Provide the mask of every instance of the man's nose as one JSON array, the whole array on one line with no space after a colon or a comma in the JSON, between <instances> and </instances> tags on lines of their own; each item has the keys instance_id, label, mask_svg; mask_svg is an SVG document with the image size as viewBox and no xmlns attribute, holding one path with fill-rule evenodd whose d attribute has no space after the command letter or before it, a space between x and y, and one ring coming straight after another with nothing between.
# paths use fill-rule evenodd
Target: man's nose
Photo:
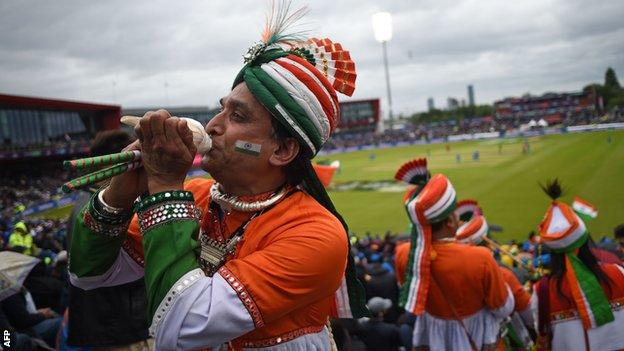
<instances>
[{"instance_id":1,"label":"man's nose","mask_svg":"<svg viewBox=\"0 0 624 351\"><path fill-rule=\"evenodd\" d=\"M224 117L224 115L223 111L216 115L210 120L208 122L205 128L206 134L207 132L210 136L217 135L222 135L224 131L223 121Z\"/></svg>"}]
</instances>

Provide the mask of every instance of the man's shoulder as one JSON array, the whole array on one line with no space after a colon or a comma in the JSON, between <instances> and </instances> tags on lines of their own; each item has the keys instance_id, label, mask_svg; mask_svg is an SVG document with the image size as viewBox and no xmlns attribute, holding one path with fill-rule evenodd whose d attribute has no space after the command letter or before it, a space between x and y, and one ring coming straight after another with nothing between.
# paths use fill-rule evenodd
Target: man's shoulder
<instances>
[{"instance_id":1,"label":"man's shoulder","mask_svg":"<svg viewBox=\"0 0 624 351\"><path fill-rule=\"evenodd\" d=\"M492 269L496 269L496 263L492 255L491 251L486 248L459 243L454 243L449 245L445 245L445 250L449 250L443 255L456 264L463 265L472 270L478 267L488 266L492 266ZM470 262L470 265L465 265L465 262Z\"/></svg>"},{"instance_id":2,"label":"man's shoulder","mask_svg":"<svg viewBox=\"0 0 624 351\"><path fill-rule=\"evenodd\" d=\"M308 222L311 221L321 221L321 222L329 225L342 227L340 221L328 210L315 199L304 191L297 191L282 202L282 210L287 210L294 218Z\"/></svg>"},{"instance_id":3,"label":"man's shoulder","mask_svg":"<svg viewBox=\"0 0 624 351\"><path fill-rule=\"evenodd\" d=\"M451 250L457 251L458 254L464 256L470 256L471 258L488 260L492 259L492 254L490 250L484 247L477 246L460 243L454 243L448 246L453 249Z\"/></svg>"},{"instance_id":4,"label":"man's shoulder","mask_svg":"<svg viewBox=\"0 0 624 351\"><path fill-rule=\"evenodd\" d=\"M299 233L313 233L320 236L333 236L338 232L341 238L346 238L345 230L338 218L326 209L312 197L303 191L296 191L278 204L269 212L271 216L266 216L265 220L272 222L276 226L281 227L284 231L291 232L295 231Z\"/></svg>"}]
</instances>

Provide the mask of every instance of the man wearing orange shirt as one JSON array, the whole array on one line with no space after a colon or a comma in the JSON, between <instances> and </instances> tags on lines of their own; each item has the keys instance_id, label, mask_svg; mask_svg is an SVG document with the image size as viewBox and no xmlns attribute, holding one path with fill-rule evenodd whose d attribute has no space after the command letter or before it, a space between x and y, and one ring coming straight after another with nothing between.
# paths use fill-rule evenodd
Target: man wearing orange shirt
<instances>
[{"instance_id":1,"label":"man wearing orange shirt","mask_svg":"<svg viewBox=\"0 0 624 351\"><path fill-rule=\"evenodd\" d=\"M505 339L506 344L514 349L530 349L533 344L530 332L535 331L535 321L533 315L533 310L530 304L531 296L523 287L518 279L508 267L500 266L498 267L503 279L514 296L514 309L507 327L507 335ZM484 216L477 214L470 218L466 218L467 222L460 226L457 231L455 237L456 241L460 243L465 244L467 248L473 245L480 245L484 240L488 233L488 225ZM475 200L471 200L474 205L478 206Z\"/></svg>"},{"instance_id":2,"label":"man wearing orange shirt","mask_svg":"<svg viewBox=\"0 0 624 351\"><path fill-rule=\"evenodd\" d=\"M458 227L458 219L454 212L456 204L456 193L451 183L444 175L438 174L431 178L419 194L408 201L406 207L414 229L412 234L411 255L402 295L405 308L416 315L413 338L413 346L417 349L426 349L437 350L441 349L464 350L494 347L497 342L501 321L512 312L515 299L505 284L497 265L490 252L486 248L466 246L455 242L455 233Z\"/></svg>"},{"instance_id":3,"label":"man wearing orange shirt","mask_svg":"<svg viewBox=\"0 0 624 351\"><path fill-rule=\"evenodd\" d=\"M310 162L336 128L339 115L337 92L352 95L356 71L348 52L328 39L291 42L292 34L275 31L287 28L283 23L268 23L262 42L253 46L244 57L245 65L236 78L230 93L221 100L222 110L205 126L214 147L203 156L202 165L215 180L183 181L196 153L187 124L163 110L147 113L136 130L140 141L130 148L141 149L143 168L115 177L108 187L97 192L78 218L72 239L70 268L72 284L84 288L115 285L145 276L151 332L158 350L183 350L221 347L226 342L231 348L294 349L329 349L332 342L326 324L329 315L360 317L366 314L363 290L356 279L344 222L334 207ZM281 2L270 18L276 21L287 19L292 22L304 14L301 10L289 15ZM139 200L131 213L132 203L140 196Z\"/></svg>"}]
</instances>

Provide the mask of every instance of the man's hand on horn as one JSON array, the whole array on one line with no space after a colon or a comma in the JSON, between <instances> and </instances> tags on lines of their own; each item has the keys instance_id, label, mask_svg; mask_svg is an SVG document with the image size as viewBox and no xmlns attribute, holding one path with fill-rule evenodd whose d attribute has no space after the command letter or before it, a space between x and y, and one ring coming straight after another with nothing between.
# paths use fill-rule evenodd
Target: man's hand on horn
<instances>
[{"instance_id":1,"label":"man's hand on horn","mask_svg":"<svg viewBox=\"0 0 624 351\"><path fill-rule=\"evenodd\" d=\"M139 123L139 128L136 129L141 145L142 163L147 175L147 181L149 192L154 193L170 190L178 190L183 189L183 184L187 173L191 166L196 154L196 148L193 142L193 136L185 121L171 115L165 110L160 110L146 113Z\"/></svg>"}]
</instances>

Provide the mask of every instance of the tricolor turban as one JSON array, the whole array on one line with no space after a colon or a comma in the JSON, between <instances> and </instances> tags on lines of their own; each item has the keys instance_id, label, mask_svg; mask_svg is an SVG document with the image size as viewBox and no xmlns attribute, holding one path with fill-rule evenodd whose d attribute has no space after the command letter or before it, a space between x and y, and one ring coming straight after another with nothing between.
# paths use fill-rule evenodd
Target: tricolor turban
<instances>
[{"instance_id":1,"label":"tricolor turban","mask_svg":"<svg viewBox=\"0 0 624 351\"><path fill-rule=\"evenodd\" d=\"M561 194L561 189L557 180L543 188L553 201L547 211L544 218L539 227L542 243L555 252L565 254L565 262L566 266L565 277L569 285L573 299L583 323L584 329L594 328L610 322L614 320L614 316L607 298L595 275L589 269L577 256L578 249L587 242L589 235L585 224L570 206L556 200Z\"/></svg>"},{"instance_id":2,"label":"tricolor turban","mask_svg":"<svg viewBox=\"0 0 624 351\"><path fill-rule=\"evenodd\" d=\"M470 220L459 227L456 233L455 238L457 242L473 245L477 245L481 243L487 235L489 228L487 223L484 217L480 215L475 215Z\"/></svg>"},{"instance_id":3,"label":"tricolor turban","mask_svg":"<svg viewBox=\"0 0 624 351\"><path fill-rule=\"evenodd\" d=\"M459 220L463 222L467 222L471 220L474 216L479 215L483 215L483 211L476 200L469 199L465 199L458 202L456 207L455 213L458 217Z\"/></svg>"},{"instance_id":4,"label":"tricolor turban","mask_svg":"<svg viewBox=\"0 0 624 351\"><path fill-rule=\"evenodd\" d=\"M258 101L262 104L287 132L299 142L303 154L309 159L313 158L319 151L338 125L340 111L337 92L350 96L354 93L356 76L355 66L348 51L344 50L341 45L328 39L303 39L300 34L287 34L287 29L308 12L304 8L289 14L290 3L282 0L271 12L260 43L252 46L244 56L245 65L234 80L233 87L243 82ZM336 293L334 315L347 318L368 316L364 289L357 279L353 257L349 255L347 266L342 285ZM307 192L341 221L348 236L348 228L345 221L336 210L323 185L308 160L303 166L303 186Z\"/></svg>"},{"instance_id":5,"label":"tricolor turban","mask_svg":"<svg viewBox=\"0 0 624 351\"><path fill-rule=\"evenodd\" d=\"M412 234L411 249L406 280L401 293L401 302L407 310L417 315L422 314L425 310L426 299L430 283L430 267L433 253L431 248L432 234L431 225L445 220L452 214L456 207L456 193L450 181L443 174L437 174L431 178L418 195L407 203L406 208L413 226Z\"/></svg>"},{"instance_id":6,"label":"tricolor turban","mask_svg":"<svg viewBox=\"0 0 624 351\"><path fill-rule=\"evenodd\" d=\"M354 93L356 76L355 67L348 51L343 50L341 45L330 40L313 38L303 42L294 43L292 47L285 49L274 43L262 43L251 49L251 54L246 59L247 63L239 73L234 82L235 86L244 81L251 92L258 100L303 147L310 159L318 152L336 128L339 118L339 107L337 91L350 96Z\"/></svg>"}]
</instances>

